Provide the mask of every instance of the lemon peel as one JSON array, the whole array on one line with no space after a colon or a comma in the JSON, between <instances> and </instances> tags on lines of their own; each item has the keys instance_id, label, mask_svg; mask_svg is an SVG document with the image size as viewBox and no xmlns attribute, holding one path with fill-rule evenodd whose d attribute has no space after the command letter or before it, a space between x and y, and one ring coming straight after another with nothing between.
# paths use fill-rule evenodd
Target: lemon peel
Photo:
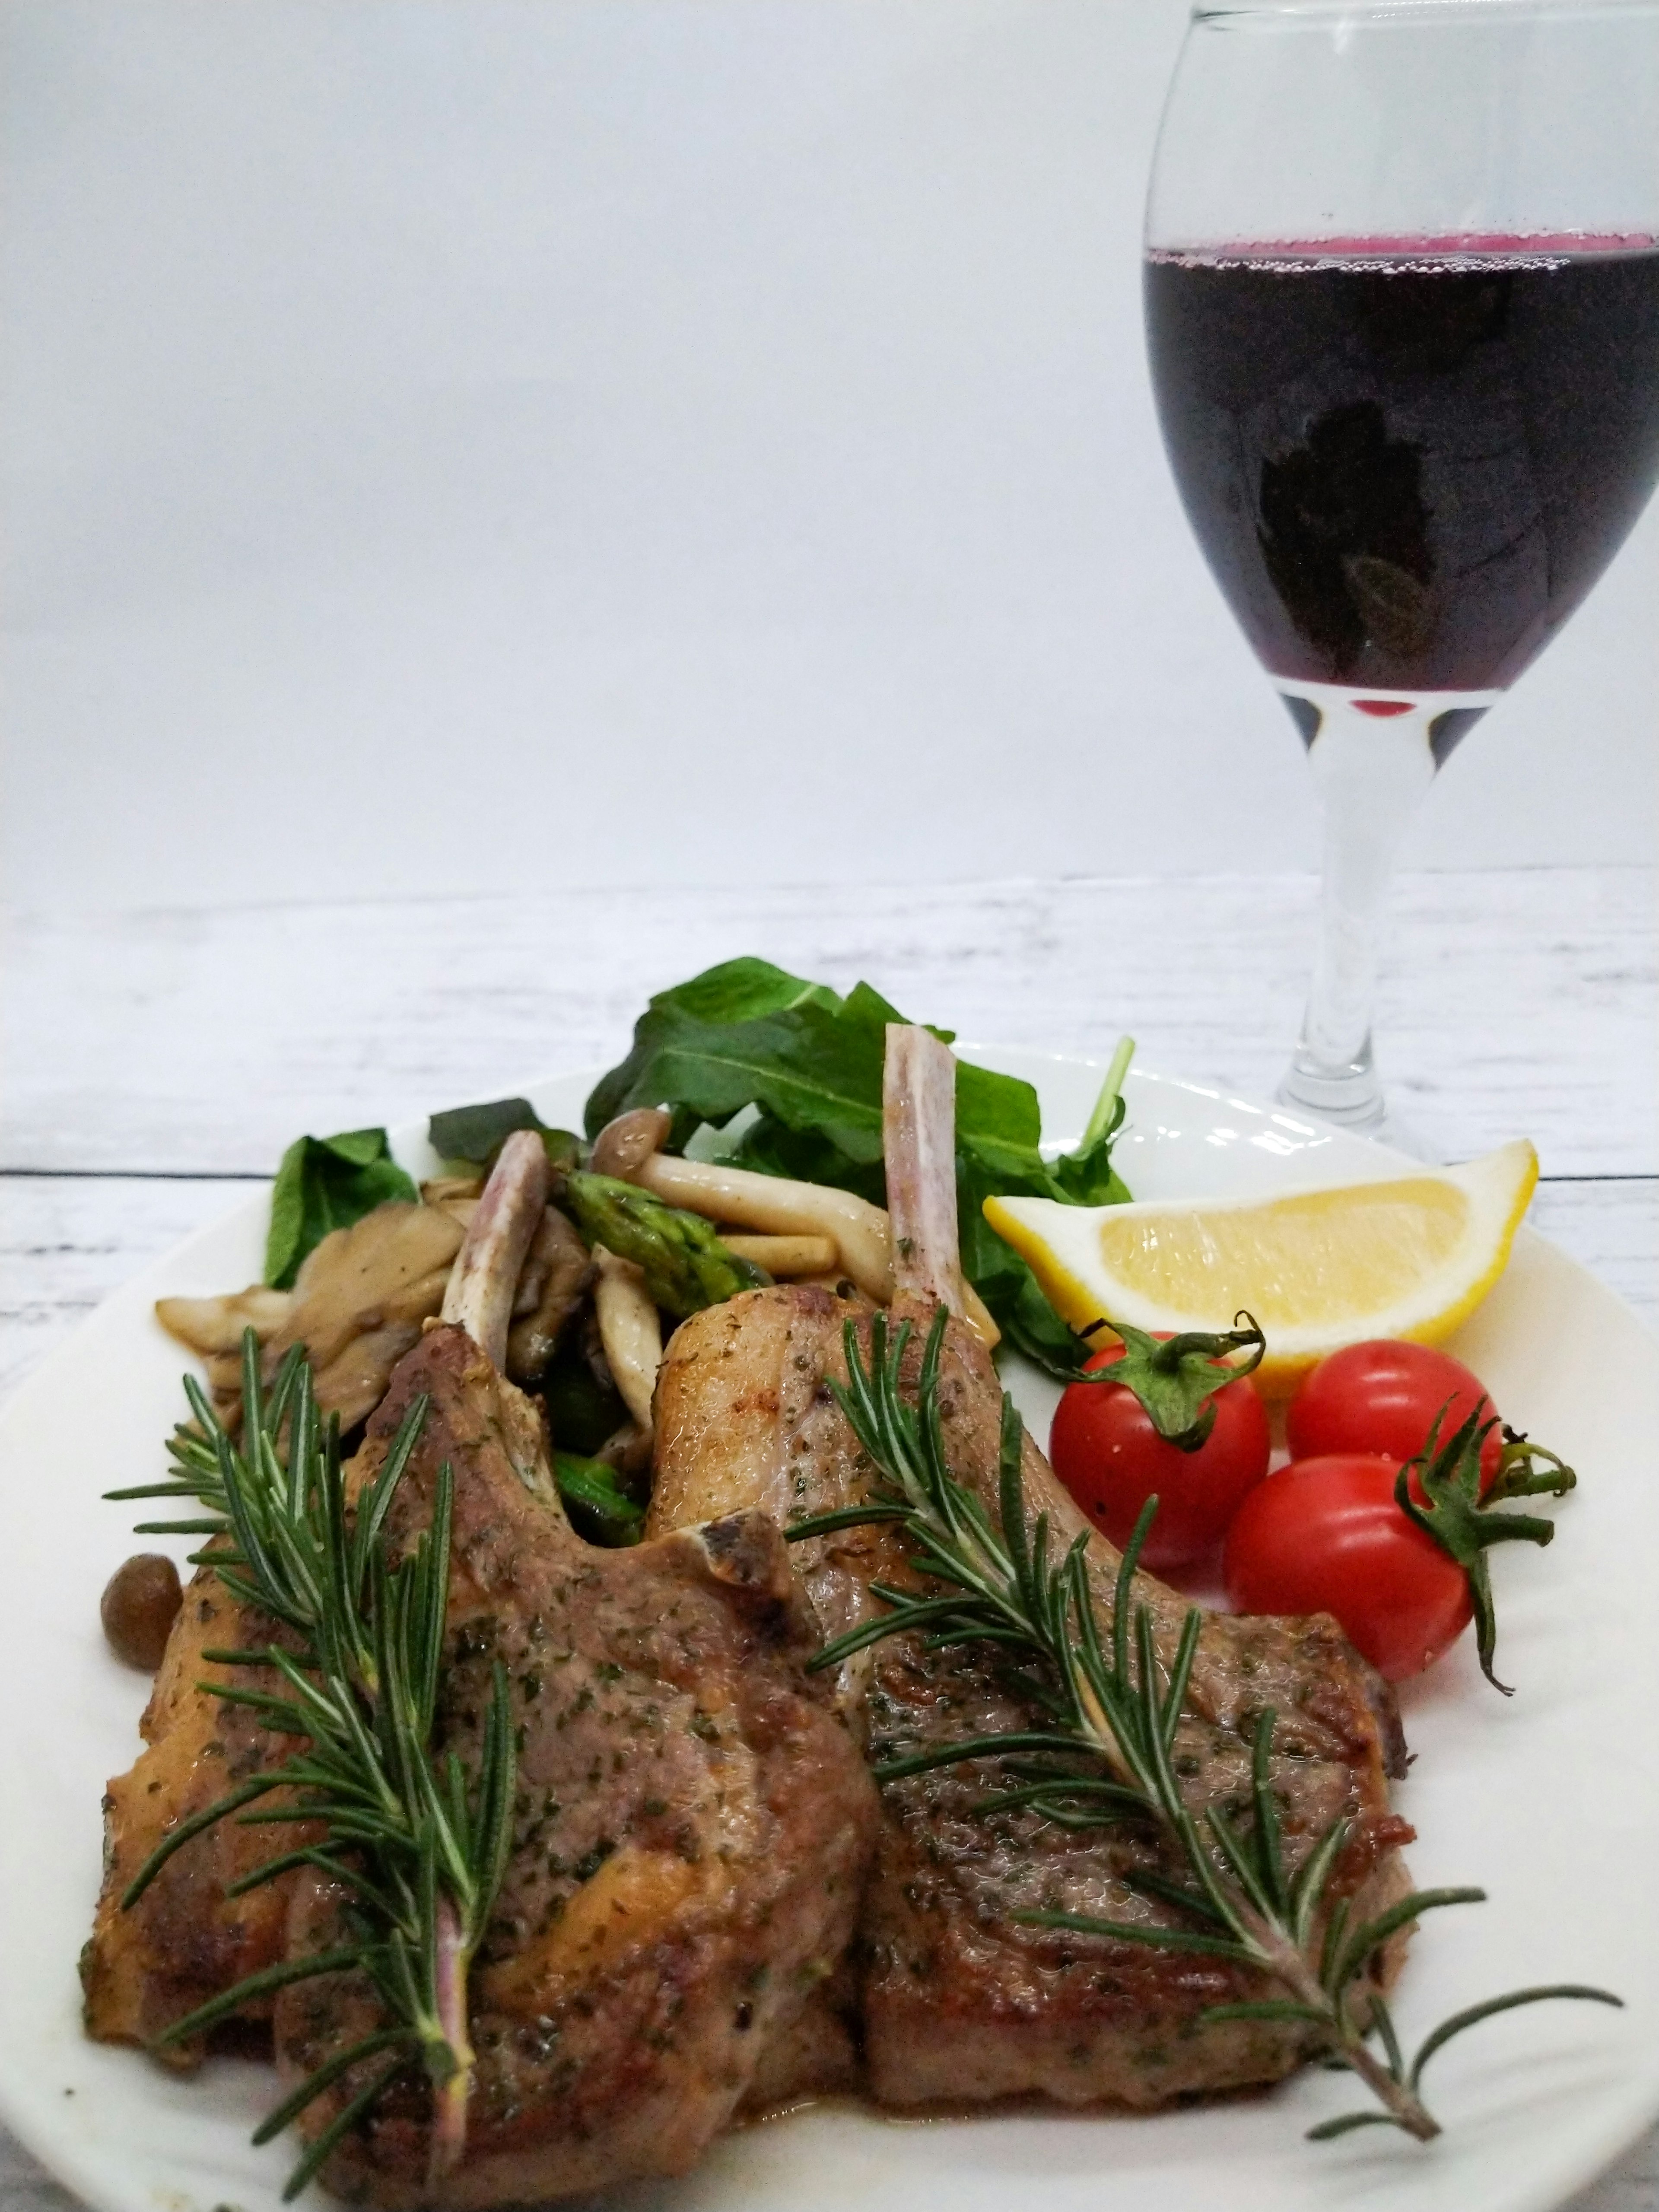
<instances>
[{"instance_id":1,"label":"lemon peel","mask_svg":"<svg viewBox=\"0 0 1659 2212\"><path fill-rule=\"evenodd\" d=\"M1028 1261L1055 1308L1077 1329L1109 1316L1150 1331L1224 1330L1246 1309L1267 1334L1267 1352L1255 1379L1267 1396L1285 1395L1313 1363L1345 1344L1383 1335L1436 1344L1455 1330L1498 1280L1538 1176L1537 1156L1530 1142L1518 1139L1474 1161L1446 1170L1420 1168L1400 1177L1287 1193L1277 1198L1142 1202L1084 1208L1041 1198L991 1197L983 1204L987 1222Z\"/></svg>"}]
</instances>

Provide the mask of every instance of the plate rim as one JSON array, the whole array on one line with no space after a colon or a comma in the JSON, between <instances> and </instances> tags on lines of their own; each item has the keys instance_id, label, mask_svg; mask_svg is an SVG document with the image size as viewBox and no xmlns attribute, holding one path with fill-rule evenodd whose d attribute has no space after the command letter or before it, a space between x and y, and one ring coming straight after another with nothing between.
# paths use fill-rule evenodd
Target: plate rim
<instances>
[{"instance_id":1,"label":"plate rim","mask_svg":"<svg viewBox=\"0 0 1659 2212\"><path fill-rule=\"evenodd\" d=\"M1555 2178L1484 2201L1478 2212L1549 2212L1598 2177L1659 2118L1659 2044L1644 2069L1634 2051L1620 2080L1597 2097L1604 2124L1577 2142L1577 2155L1559 2160ZM81 2140L54 2106L34 2095L33 2084L15 2075L10 2036L0 2033L0 2121L52 2177L102 2212L131 2212L141 2198L137 2185L124 2193L106 2156ZM0 1407L0 1450L36 1398L45 1395L89 1334L118 1322L125 1309L147 1303L164 1278L195 1249L253 1213L270 1186L246 1188L237 1201L157 1255L109 1292L13 1387ZM1285 1121L1324 1143L1337 1138L1336 1156L1367 1155L1382 1176L1421 1169L1422 1163L1354 1132L1323 1131L1284 1108L1136 1064L1130 1081ZM1539 1245L1587 1291L1635 1329L1659 1361L1659 1336L1623 1297L1583 1263L1523 1222L1516 1241L1522 1249ZM1023 1046L1002 1046L978 1039L960 1041L957 1049L965 1055L991 1055L1011 1073L1046 1067L1105 1069L1105 1057ZM435 1159L425 1136L425 1121L410 1119L390 1132L393 1153L405 1164ZM594 1079L600 1069L581 1066L538 1075L509 1095L535 1096ZM572 2203L633 2203L632 2191L625 2189ZM1083 2116L1038 2108L1028 2118L1070 2119ZM860 2106L870 2120L886 2126L894 2118ZM1000 2108L969 2117L969 2120L995 2121ZM335 2200L307 2192L307 2201L325 2204ZM122 2054L142 2064L142 2053Z\"/></svg>"}]
</instances>

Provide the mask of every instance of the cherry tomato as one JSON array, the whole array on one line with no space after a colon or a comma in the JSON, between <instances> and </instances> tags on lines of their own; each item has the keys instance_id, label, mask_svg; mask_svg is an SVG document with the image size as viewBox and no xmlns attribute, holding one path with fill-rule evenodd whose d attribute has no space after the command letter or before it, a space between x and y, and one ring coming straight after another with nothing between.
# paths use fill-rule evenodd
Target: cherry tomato
<instances>
[{"instance_id":1,"label":"cherry tomato","mask_svg":"<svg viewBox=\"0 0 1659 2212\"><path fill-rule=\"evenodd\" d=\"M1058 1475L1087 1516L1120 1549L1127 1542L1146 1499L1156 1493L1160 1503L1140 1559L1155 1572L1186 1566L1200 1559L1219 1543L1241 1500L1266 1474L1272 1449L1267 1416L1253 1387L1243 1379L1224 1386L1212 1399L1217 1418L1209 1437L1194 1452L1182 1451L1159 1435L1133 1392L1119 1384L1071 1384L1063 1395L1051 1428L1050 1458ZM1111 1363L1121 1355L1115 1345L1089 1359L1088 1370Z\"/></svg>"},{"instance_id":2,"label":"cherry tomato","mask_svg":"<svg viewBox=\"0 0 1659 2212\"><path fill-rule=\"evenodd\" d=\"M1305 1376L1287 1411L1287 1440L1293 1460L1347 1453L1381 1454L1401 1464L1422 1453L1437 1415L1446 1408L1438 1435L1443 1444L1479 1405L1484 1419L1496 1413L1480 1379L1459 1360L1436 1348L1404 1340L1376 1340L1350 1346L1326 1358ZM1481 1444L1481 1489L1488 1490L1498 1471L1503 1447L1501 1426L1494 1426ZM1413 1495L1421 1498L1414 1475Z\"/></svg>"},{"instance_id":3,"label":"cherry tomato","mask_svg":"<svg viewBox=\"0 0 1659 2212\"><path fill-rule=\"evenodd\" d=\"M1394 1496L1399 1463L1394 1457L1347 1452L1300 1460L1276 1472L1246 1497L1228 1532L1223 1572L1230 1602L1241 1612L1294 1614L1321 1611L1334 1613L1352 1643L1388 1680L1400 1680L1420 1672L1450 1647L1472 1617L1468 1581L1462 1568L1402 1512Z\"/></svg>"}]
</instances>

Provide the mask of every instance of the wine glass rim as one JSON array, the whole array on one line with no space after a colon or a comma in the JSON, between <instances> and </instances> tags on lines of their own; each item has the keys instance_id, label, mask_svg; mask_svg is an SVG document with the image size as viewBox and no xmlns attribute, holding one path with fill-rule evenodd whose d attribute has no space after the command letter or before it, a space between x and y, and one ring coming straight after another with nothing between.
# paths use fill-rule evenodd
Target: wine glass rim
<instances>
[{"instance_id":1,"label":"wine glass rim","mask_svg":"<svg viewBox=\"0 0 1659 2212\"><path fill-rule=\"evenodd\" d=\"M1327 27L1334 24L1395 25L1429 21L1471 21L1479 19L1569 21L1639 16L1659 18L1659 0L1194 0L1190 20L1195 27L1278 28Z\"/></svg>"}]
</instances>

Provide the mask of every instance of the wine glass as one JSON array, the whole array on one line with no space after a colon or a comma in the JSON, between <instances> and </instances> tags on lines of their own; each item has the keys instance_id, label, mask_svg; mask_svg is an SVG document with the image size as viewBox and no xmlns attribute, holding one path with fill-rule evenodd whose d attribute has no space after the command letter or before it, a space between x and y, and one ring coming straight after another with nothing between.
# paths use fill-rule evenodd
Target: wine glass
<instances>
[{"instance_id":1,"label":"wine glass","mask_svg":"<svg viewBox=\"0 0 1659 2212\"><path fill-rule=\"evenodd\" d=\"M1645 0L1199 0L1167 99L1149 191L1144 295L1152 373L1166 447L1186 511L1213 574L1306 744L1325 814L1321 940L1303 1029L1279 1099L1322 1119L1420 1149L1385 1105L1370 1039L1382 902L1399 840L1439 766L1572 613L1633 525L1659 472L1659 4Z\"/></svg>"}]
</instances>

